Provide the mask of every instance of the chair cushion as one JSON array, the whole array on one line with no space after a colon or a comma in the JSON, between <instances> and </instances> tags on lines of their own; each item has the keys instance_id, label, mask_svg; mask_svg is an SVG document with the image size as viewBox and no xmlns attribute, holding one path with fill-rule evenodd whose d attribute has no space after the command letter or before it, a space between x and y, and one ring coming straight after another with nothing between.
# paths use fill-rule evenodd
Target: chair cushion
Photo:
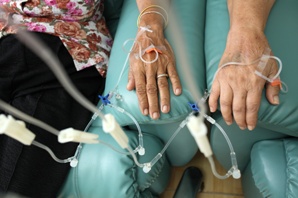
<instances>
[{"instance_id":1,"label":"chair cushion","mask_svg":"<svg viewBox=\"0 0 298 198\"><path fill-rule=\"evenodd\" d=\"M82 148L77 167L72 168L62 189L59 197L86 197L90 198L101 197L145 197L142 195L146 193L146 197L152 197L161 193L162 193L167 186L170 176L170 168L165 156L162 156L152 168L149 173L144 173L142 169L137 166L131 156L119 153L106 145L102 144L85 144ZM144 133L143 135L144 143L146 146L146 152L144 156L139 156L136 154L140 163L144 163L149 162L159 153L163 146L163 143L156 137L152 135ZM127 152L126 150L122 150L109 134L104 133L100 127L91 127L89 131L96 134L99 134L100 141L104 142L123 152ZM135 131L125 130L126 133L129 138L129 144L134 150L138 145L138 135Z\"/></svg>"},{"instance_id":2,"label":"chair cushion","mask_svg":"<svg viewBox=\"0 0 298 198\"><path fill-rule=\"evenodd\" d=\"M263 197L278 198L283 197L296 197L298 193L298 161L297 157L298 149L298 139L294 138L287 138L289 139L271 140L267 140L261 141L255 144L251 152L251 170L254 181L256 186L259 190Z\"/></svg>"}]
</instances>

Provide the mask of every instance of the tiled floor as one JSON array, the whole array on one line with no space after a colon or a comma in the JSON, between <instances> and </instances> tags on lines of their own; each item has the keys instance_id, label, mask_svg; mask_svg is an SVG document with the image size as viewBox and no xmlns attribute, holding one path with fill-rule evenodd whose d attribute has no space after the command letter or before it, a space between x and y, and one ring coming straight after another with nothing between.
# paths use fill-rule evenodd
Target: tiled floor
<instances>
[{"instance_id":1,"label":"tiled floor","mask_svg":"<svg viewBox=\"0 0 298 198\"><path fill-rule=\"evenodd\" d=\"M184 171L187 167L192 166L198 167L203 173L203 177L204 187L202 192L198 193L197 198L244 198L241 185L241 180L236 180L232 178L229 178L225 180L221 180L213 176L208 160L199 152L197 154L190 163L183 167L175 168L172 169L172 176L171 181L169 185L166 190L160 198L172 198ZM216 162L217 171L221 174L226 173L224 169Z\"/></svg>"}]
</instances>

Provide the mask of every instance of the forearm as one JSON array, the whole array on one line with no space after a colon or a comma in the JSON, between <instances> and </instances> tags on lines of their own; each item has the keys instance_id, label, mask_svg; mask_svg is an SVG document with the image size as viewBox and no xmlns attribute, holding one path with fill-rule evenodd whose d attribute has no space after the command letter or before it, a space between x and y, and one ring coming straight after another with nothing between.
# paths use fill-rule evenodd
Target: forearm
<instances>
[{"instance_id":1,"label":"forearm","mask_svg":"<svg viewBox=\"0 0 298 198\"><path fill-rule=\"evenodd\" d=\"M155 29L159 29L163 30L164 27L166 22L165 20L167 16L163 9L167 10L170 0L161 1L157 0L136 0L139 11L141 12L145 10L145 12L151 12L151 14L143 14L140 19L139 24L141 26L146 26L148 25ZM152 12L158 12L161 14L154 13Z\"/></svg>"},{"instance_id":2,"label":"forearm","mask_svg":"<svg viewBox=\"0 0 298 198\"><path fill-rule=\"evenodd\" d=\"M228 8L230 17L230 30L245 28L254 28L261 31L264 31L268 17L275 0L227 0L228 4Z\"/></svg>"}]
</instances>

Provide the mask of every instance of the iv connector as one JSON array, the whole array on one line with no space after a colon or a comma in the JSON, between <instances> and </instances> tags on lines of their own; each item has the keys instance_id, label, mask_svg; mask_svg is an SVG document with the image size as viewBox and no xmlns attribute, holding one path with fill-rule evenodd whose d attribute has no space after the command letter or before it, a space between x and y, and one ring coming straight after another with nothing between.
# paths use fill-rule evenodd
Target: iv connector
<instances>
[{"instance_id":1,"label":"iv connector","mask_svg":"<svg viewBox=\"0 0 298 198\"><path fill-rule=\"evenodd\" d=\"M201 118L194 115L192 115L191 117L190 115L188 122L187 121L187 126L192 135L196 142L200 150L205 156L205 157L209 157L213 154L211 148L207 135L207 128L205 124Z\"/></svg>"},{"instance_id":2,"label":"iv connector","mask_svg":"<svg viewBox=\"0 0 298 198\"><path fill-rule=\"evenodd\" d=\"M58 136L58 140L60 143L73 142L79 142L93 144L99 143L98 137L100 137L96 134L94 134L81 131L73 129L74 128L68 128L61 131L60 132Z\"/></svg>"},{"instance_id":3,"label":"iv connector","mask_svg":"<svg viewBox=\"0 0 298 198\"><path fill-rule=\"evenodd\" d=\"M6 116L2 114L0 116L0 134L5 134L10 137L24 144L25 145L31 145L33 141L35 138L35 134L27 129L24 122L19 120L15 120L11 115Z\"/></svg>"},{"instance_id":4,"label":"iv connector","mask_svg":"<svg viewBox=\"0 0 298 198\"><path fill-rule=\"evenodd\" d=\"M125 133L116 121L113 115L109 114L107 114L106 113L104 121L103 119L102 122L104 132L108 133L112 134L111 135L122 148L128 148L128 143L129 141L127 136Z\"/></svg>"}]
</instances>

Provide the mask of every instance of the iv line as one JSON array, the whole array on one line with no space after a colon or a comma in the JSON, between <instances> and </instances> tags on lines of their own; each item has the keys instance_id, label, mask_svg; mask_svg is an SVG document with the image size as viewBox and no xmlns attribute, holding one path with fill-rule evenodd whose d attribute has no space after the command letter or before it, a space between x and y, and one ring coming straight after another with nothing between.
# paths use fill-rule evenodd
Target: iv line
<instances>
[{"instance_id":1,"label":"iv line","mask_svg":"<svg viewBox=\"0 0 298 198\"><path fill-rule=\"evenodd\" d=\"M87 108L87 109L91 110L97 114L103 119L101 120L105 120L105 118L101 112L91 104L85 103L86 100L83 99L79 93L73 92L74 88L67 80L63 80L65 79L64 73L59 67L56 67L60 63L55 62L55 59L48 59L48 54L51 52L46 52L44 47L39 43L30 37L24 35L28 34L24 32L18 37L34 51L38 54L48 62L52 64L49 65L54 66L57 68L53 69L54 73L61 77L60 73L61 74L62 72L63 78L59 78L62 84L65 85L66 88L72 96L78 100L78 102L83 103L81 104ZM132 150L128 146L128 150L132 155L135 160L136 158ZM157 160L153 160L155 159L159 159L162 155L163 154L158 154L157 157L152 160L154 164ZM27 43L33 44L35 45L31 46ZM42 49L41 54L39 50L39 49ZM136 164L140 165L137 161ZM164 148L163 152L165 150ZM51 61L54 60L53 62ZM55 72L58 71L60 72Z\"/></svg>"}]
</instances>

